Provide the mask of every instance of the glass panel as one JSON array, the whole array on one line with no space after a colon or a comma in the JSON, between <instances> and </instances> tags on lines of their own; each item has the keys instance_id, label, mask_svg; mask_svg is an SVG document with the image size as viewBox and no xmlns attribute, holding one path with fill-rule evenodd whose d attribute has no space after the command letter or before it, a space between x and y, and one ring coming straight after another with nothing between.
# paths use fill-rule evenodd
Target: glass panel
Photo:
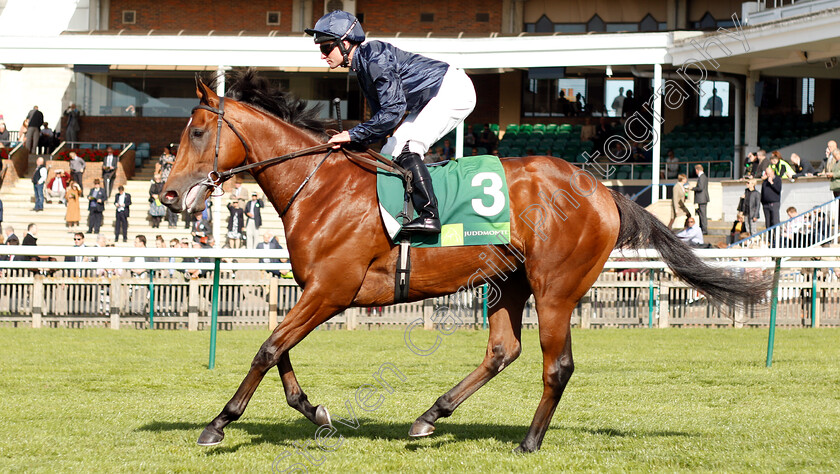
<instances>
[{"instance_id":1,"label":"glass panel","mask_svg":"<svg viewBox=\"0 0 840 474\"><path fill-rule=\"evenodd\" d=\"M606 25L606 32L634 32L639 31L639 25L635 23L610 23Z\"/></svg>"},{"instance_id":2,"label":"glass panel","mask_svg":"<svg viewBox=\"0 0 840 474\"><path fill-rule=\"evenodd\" d=\"M607 79L605 82L605 93L604 102L606 105L607 111L607 115L613 117L621 116L621 112L623 105L623 101L628 91L632 91L634 84L633 79L614 78L616 79ZM622 99L618 99L620 95Z\"/></svg>"},{"instance_id":3,"label":"glass panel","mask_svg":"<svg viewBox=\"0 0 840 474\"><path fill-rule=\"evenodd\" d=\"M554 32L571 33L586 33L586 24L561 23L555 23L554 26Z\"/></svg>"},{"instance_id":4,"label":"glass panel","mask_svg":"<svg viewBox=\"0 0 840 474\"><path fill-rule=\"evenodd\" d=\"M729 115L729 83L721 81L705 81L700 84L701 95L698 104L700 106L699 115L701 117L720 116L725 117Z\"/></svg>"},{"instance_id":5,"label":"glass panel","mask_svg":"<svg viewBox=\"0 0 840 474\"><path fill-rule=\"evenodd\" d=\"M801 104L802 102L801 113L804 114L812 114L814 107L814 78L802 78L802 97Z\"/></svg>"}]
</instances>

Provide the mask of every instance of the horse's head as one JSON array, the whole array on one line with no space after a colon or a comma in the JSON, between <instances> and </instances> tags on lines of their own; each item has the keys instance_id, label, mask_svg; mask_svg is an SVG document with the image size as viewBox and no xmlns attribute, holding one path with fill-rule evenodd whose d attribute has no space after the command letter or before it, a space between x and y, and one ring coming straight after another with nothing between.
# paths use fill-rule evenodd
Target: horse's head
<instances>
[{"instance_id":1,"label":"horse's head","mask_svg":"<svg viewBox=\"0 0 840 474\"><path fill-rule=\"evenodd\" d=\"M220 100L219 96L200 80L196 80L196 92L201 104L193 110L190 119L182 133L175 163L164 186L161 202L175 212L187 211L197 212L205 209L205 201L214 189L212 182L218 174L231 169L243 163L246 158L248 151L245 141L238 133L241 129L241 123L232 116L241 111L242 106L231 99ZM224 119L220 122L220 111L224 112Z\"/></svg>"}]
</instances>

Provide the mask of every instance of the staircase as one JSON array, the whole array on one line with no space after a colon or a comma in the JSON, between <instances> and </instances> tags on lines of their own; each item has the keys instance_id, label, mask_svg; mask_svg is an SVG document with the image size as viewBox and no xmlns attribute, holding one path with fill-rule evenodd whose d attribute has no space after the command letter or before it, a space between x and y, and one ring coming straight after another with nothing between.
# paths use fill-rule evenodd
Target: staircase
<instances>
[{"instance_id":1,"label":"staircase","mask_svg":"<svg viewBox=\"0 0 840 474\"><path fill-rule=\"evenodd\" d=\"M786 249L814 247L828 242L835 241L840 237L840 227L838 207L840 198L836 198L771 227L748 238L731 244L730 247L745 248L771 248Z\"/></svg>"},{"instance_id":2,"label":"staircase","mask_svg":"<svg viewBox=\"0 0 840 474\"><path fill-rule=\"evenodd\" d=\"M83 198L80 204L81 220L77 227L68 228L65 223L66 206L56 200L51 203L45 202L43 211L37 213L31 210L34 206L34 192L30 177L24 177L17 180L14 185L4 189L0 195L3 205L3 227L12 225L21 242L27 232L27 228L30 223L38 224L38 245L72 246L74 232L86 232L85 245L90 246L96 245L97 235L87 234L87 199ZM128 242L115 242L116 247L131 247L135 236L142 234L147 238L147 246L154 246L155 237L160 234L167 242L173 238L191 238L189 230L185 228L180 215L177 227L170 229L164 216L159 228L152 228L148 214L148 190L153 178L155 158L145 161L143 166L138 169L135 176L125 184L125 191L131 195L133 202L130 211L128 230ZM285 246L285 238L282 222L273 208L266 202L267 207L263 209L262 216L263 226L259 229L260 235L268 231L276 236L279 242ZM104 212L100 234L106 236L109 241L114 241L115 208L112 195L109 199ZM226 241L228 211L226 207L228 196L222 196L221 220L222 236L215 236L220 245L224 245ZM259 187L250 175L242 175L244 185L250 190L260 191ZM261 242L263 237L259 237L256 242ZM116 185L113 190L114 195L117 191ZM85 196L90 190L84 189Z\"/></svg>"}]
</instances>

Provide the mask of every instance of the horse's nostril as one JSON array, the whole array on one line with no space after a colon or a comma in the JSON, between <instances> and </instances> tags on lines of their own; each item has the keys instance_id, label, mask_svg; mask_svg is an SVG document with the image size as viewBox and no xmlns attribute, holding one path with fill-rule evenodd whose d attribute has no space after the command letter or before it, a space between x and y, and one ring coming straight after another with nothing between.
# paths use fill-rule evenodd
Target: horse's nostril
<instances>
[{"instance_id":1,"label":"horse's nostril","mask_svg":"<svg viewBox=\"0 0 840 474\"><path fill-rule=\"evenodd\" d=\"M168 190L163 196L163 200L162 198L163 203L168 204L174 203L178 199L178 195L177 191L172 190Z\"/></svg>"}]
</instances>

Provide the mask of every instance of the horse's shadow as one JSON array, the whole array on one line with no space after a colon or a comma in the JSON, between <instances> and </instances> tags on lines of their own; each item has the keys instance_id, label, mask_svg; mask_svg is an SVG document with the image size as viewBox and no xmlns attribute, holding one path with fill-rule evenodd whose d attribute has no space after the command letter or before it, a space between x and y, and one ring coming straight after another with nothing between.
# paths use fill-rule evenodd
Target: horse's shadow
<instances>
[{"instance_id":1,"label":"horse's shadow","mask_svg":"<svg viewBox=\"0 0 840 474\"><path fill-rule=\"evenodd\" d=\"M412 451L438 447L446 444L472 440L493 440L497 442L514 446L522 440L527 430L527 425L512 425L493 423L462 423L448 421L439 423L434 434L427 438L410 438L407 434L410 423L396 422L385 422L364 418L358 418L358 427L354 428L334 421L335 433L349 439L355 438L395 440L404 440L406 449ZM230 426L230 431L238 429L246 432L251 436L248 441L226 446L224 442L220 445L209 449L206 454L216 455L235 452L242 447L267 443L276 446L284 446L290 449L308 445L314 447L314 438L318 428L302 418L293 422L241 421ZM699 434L680 431L668 431L622 430L609 427L595 428L580 426L562 426L553 429L567 430L573 433L612 437L693 437ZM160 432L173 431L185 431L195 433L196 438L206 425L201 423L153 421L136 429L139 431Z\"/></svg>"}]
</instances>

